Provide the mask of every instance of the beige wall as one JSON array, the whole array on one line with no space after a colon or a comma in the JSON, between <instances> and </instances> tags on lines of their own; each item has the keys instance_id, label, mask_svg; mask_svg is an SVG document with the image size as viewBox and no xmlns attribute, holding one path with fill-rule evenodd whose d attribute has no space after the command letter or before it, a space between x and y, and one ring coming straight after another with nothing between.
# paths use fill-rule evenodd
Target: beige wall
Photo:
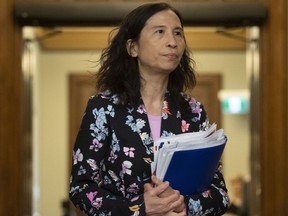
<instances>
[{"instance_id":1,"label":"beige wall","mask_svg":"<svg viewBox=\"0 0 288 216\"><path fill-rule=\"evenodd\" d=\"M39 170L40 198L39 203L41 216L48 216L52 215L57 216L61 216L61 201L67 199L69 175L68 164L68 128L68 115L69 111L68 102L68 74L72 72L82 72L88 70L87 60L90 60L90 53L85 52L81 53L55 52L42 52L39 56L39 86L37 90L39 92L37 100L39 100L39 134L39 158L40 163Z\"/></svg>"},{"instance_id":2,"label":"beige wall","mask_svg":"<svg viewBox=\"0 0 288 216\"><path fill-rule=\"evenodd\" d=\"M37 142L39 157L39 184L40 188L39 211L41 216L62 216L61 201L67 198L69 172L67 163L68 159L68 114L69 110L68 103L68 74L72 72L81 72L91 71L92 64L87 61L97 59L99 53L85 52L45 51L41 51L39 55L39 68L37 77L38 81L36 87L35 103L38 116L39 134ZM247 88L247 81L245 69L245 51L195 51L194 55L197 65L197 71L211 73L215 72L223 74L223 85L224 89L240 89ZM228 182L230 178L238 174L249 177L248 162L249 134L248 127L249 117L245 115L238 116L224 115L222 124L229 138L229 141L223 158L225 175Z\"/></svg>"}]
</instances>

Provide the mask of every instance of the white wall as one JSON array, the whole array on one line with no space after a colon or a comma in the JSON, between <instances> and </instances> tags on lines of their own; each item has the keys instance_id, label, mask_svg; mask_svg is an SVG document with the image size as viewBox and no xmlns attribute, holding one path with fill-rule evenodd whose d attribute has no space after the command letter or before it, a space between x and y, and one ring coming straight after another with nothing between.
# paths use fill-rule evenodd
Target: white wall
<instances>
[{"instance_id":1,"label":"white wall","mask_svg":"<svg viewBox=\"0 0 288 216\"><path fill-rule=\"evenodd\" d=\"M62 216L61 201L68 197L68 181L69 177L68 162L68 119L69 110L68 103L68 74L72 72L81 72L91 71L93 65L87 61L98 59L98 53L86 52L61 52L43 51L39 56L39 68L38 75L39 83L36 90L38 93L36 99L39 106L39 156L40 160L39 167L40 201L39 199L40 216ZM224 115L222 124L228 136L229 141L226 148L223 159L224 165L224 170L227 183L229 183L229 179L238 174L249 177L249 165L248 160L249 150L249 116L245 115L238 116ZM197 65L198 72L212 73L214 72L223 74L223 89L240 89L247 88L247 84L245 60L245 51L195 51L194 55Z\"/></svg>"}]
</instances>

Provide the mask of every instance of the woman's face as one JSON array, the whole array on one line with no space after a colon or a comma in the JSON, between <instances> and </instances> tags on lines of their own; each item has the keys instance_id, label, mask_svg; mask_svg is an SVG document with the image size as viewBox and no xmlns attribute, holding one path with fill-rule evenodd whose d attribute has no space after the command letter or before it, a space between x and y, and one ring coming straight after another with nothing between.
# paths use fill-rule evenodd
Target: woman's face
<instances>
[{"instance_id":1,"label":"woman's face","mask_svg":"<svg viewBox=\"0 0 288 216\"><path fill-rule=\"evenodd\" d=\"M178 17L173 11L169 10L165 10L157 13L150 17L147 21L140 34L139 41L134 43L130 47L130 55L138 59L139 70L141 74L151 74L159 73L169 75L179 64L183 54L186 46L184 38L183 30L180 21Z\"/></svg>"}]
</instances>

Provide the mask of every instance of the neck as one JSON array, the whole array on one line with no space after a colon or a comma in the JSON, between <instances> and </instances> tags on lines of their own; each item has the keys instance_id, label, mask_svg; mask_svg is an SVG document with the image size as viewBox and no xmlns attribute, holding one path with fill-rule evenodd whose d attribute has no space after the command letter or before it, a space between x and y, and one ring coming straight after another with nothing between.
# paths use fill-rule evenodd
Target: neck
<instances>
[{"instance_id":1,"label":"neck","mask_svg":"<svg viewBox=\"0 0 288 216\"><path fill-rule=\"evenodd\" d=\"M161 115L162 111L162 106L164 98L165 93L167 88L167 84L164 82L158 82L155 81L151 82L143 82L142 85L140 92L146 109L147 113L151 115Z\"/></svg>"}]
</instances>

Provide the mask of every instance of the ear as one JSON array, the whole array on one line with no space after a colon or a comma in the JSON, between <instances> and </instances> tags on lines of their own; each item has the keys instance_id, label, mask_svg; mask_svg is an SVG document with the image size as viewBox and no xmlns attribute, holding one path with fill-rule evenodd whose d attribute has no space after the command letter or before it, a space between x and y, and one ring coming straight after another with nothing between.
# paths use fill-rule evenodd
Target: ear
<instances>
[{"instance_id":1,"label":"ear","mask_svg":"<svg viewBox=\"0 0 288 216\"><path fill-rule=\"evenodd\" d=\"M126 47L128 54L132 57L137 57L138 55L137 50L137 46L135 41L134 43L132 39L128 39L126 43Z\"/></svg>"}]
</instances>

